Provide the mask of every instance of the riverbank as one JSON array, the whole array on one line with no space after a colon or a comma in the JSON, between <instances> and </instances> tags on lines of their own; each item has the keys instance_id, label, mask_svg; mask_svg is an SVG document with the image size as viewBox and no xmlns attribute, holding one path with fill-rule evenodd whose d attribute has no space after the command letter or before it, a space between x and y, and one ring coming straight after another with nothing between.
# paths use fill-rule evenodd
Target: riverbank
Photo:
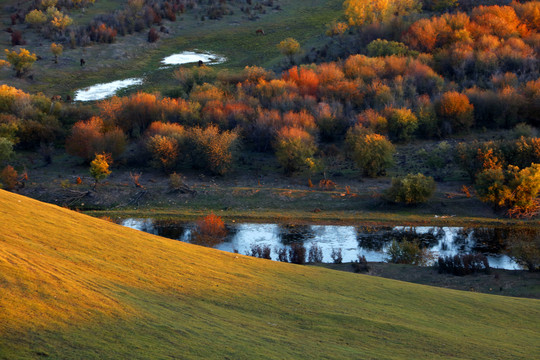
<instances>
[{"instance_id":1,"label":"riverbank","mask_svg":"<svg viewBox=\"0 0 540 360\"><path fill-rule=\"evenodd\" d=\"M514 270L492 269L490 274L485 274L481 273L464 276L457 276L446 274L439 274L436 267L421 267L413 265L395 264L376 262L369 262L370 271L364 274L380 277L414 283L419 284L473 292L485 293L487 294L540 299L540 273L521 270ZM350 263L342 264L317 264L312 266L322 267L334 270L352 272L354 271Z\"/></svg>"}]
</instances>

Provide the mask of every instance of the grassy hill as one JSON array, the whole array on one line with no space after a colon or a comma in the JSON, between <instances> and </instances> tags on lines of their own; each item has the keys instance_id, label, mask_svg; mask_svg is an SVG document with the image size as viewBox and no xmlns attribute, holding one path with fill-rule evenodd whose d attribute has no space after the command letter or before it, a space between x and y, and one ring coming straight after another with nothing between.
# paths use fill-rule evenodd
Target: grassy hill
<instances>
[{"instance_id":1,"label":"grassy hill","mask_svg":"<svg viewBox=\"0 0 540 360\"><path fill-rule=\"evenodd\" d=\"M452 358L496 359L540 357L540 301L454 291L347 273L261 260L199 247L146 234L0 190L0 359L124 359L253 359L258 358L287 359Z\"/></svg>"}]
</instances>

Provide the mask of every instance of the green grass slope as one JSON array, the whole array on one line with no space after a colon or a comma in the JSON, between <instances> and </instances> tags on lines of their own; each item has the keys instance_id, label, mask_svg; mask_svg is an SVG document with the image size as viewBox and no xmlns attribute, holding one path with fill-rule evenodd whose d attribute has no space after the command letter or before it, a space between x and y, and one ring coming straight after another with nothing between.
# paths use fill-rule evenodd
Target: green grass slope
<instances>
[{"instance_id":1,"label":"green grass slope","mask_svg":"<svg viewBox=\"0 0 540 360\"><path fill-rule=\"evenodd\" d=\"M454 291L347 273L261 260L199 247L150 235L0 190L0 359L7 359L249 359L406 359L469 358L473 359L540 358L540 301Z\"/></svg>"}]
</instances>

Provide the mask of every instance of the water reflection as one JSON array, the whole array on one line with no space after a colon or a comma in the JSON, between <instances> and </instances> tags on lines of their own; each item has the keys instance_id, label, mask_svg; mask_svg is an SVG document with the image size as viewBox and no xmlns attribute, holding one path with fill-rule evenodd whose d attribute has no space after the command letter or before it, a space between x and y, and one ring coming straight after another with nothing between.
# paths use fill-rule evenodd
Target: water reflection
<instances>
[{"instance_id":1,"label":"water reflection","mask_svg":"<svg viewBox=\"0 0 540 360\"><path fill-rule=\"evenodd\" d=\"M128 227L154 234L187 242L203 244L224 251L251 254L252 246L269 247L271 251L270 258L277 261L279 249L289 250L292 243L303 243L309 252L312 242L321 247L323 254L323 262L332 262L331 254L333 249L341 249L344 263L357 260L359 255L364 255L369 262L378 262L385 261L387 257L386 252L392 241L418 241L422 247L426 247L437 256L450 256L466 253L482 253L487 256L491 267L509 269L520 269L520 266L505 254L506 247L505 240L513 229L509 228L482 228L466 229L459 227L413 227L309 225L256 224L246 223L227 225L228 235L221 241L202 242L196 235L194 224L169 221L161 221L149 219L126 219L120 223Z\"/></svg>"}]
</instances>

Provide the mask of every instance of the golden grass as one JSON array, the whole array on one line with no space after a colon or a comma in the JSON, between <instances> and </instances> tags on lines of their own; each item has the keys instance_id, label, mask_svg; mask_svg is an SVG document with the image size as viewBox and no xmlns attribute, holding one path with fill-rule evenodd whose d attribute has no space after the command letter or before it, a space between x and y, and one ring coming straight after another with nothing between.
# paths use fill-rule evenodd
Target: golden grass
<instances>
[{"instance_id":1,"label":"golden grass","mask_svg":"<svg viewBox=\"0 0 540 360\"><path fill-rule=\"evenodd\" d=\"M46 355L52 358L110 359L188 358L283 359L316 358L340 359L349 358L538 358L540 354L540 301L454 291L347 273L261 260L200 247L150 235L0 190L0 359L23 359Z\"/></svg>"}]
</instances>

